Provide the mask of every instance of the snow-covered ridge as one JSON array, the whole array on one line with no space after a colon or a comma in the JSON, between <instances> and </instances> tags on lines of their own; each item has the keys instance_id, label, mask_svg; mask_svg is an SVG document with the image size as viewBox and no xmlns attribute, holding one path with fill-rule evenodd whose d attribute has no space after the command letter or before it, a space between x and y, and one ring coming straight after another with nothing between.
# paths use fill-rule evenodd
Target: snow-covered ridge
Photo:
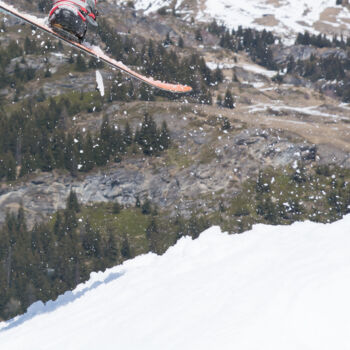
<instances>
[{"instance_id":1,"label":"snow-covered ridge","mask_svg":"<svg viewBox=\"0 0 350 350\"><path fill-rule=\"evenodd\" d=\"M25 348L30 349L150 349L255 349L284 350L307 349L348 349L350 322L350 254L350 215L337 222L326 225L307 222L284 226L257 225L250 231L240 235L226 235L217 227L210 228L194 241L187 237L182 239L162 256L151 254L143 255L102 273L93 273L89 281L46 305L39 302L33 305L26 314L6 323L0 323L0 348L8 350Z\"/></svg>"}]
</instances>

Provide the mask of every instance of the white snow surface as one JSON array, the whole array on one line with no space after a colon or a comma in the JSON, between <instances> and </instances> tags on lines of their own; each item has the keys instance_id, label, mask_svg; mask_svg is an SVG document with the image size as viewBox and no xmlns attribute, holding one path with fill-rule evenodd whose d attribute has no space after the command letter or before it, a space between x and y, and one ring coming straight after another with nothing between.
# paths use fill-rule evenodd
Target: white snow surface
<instances>
[{"instance_id":1,"label":"white snow surface","mask_svg":"<svg viewBox=\"0 0 350 350\"><path fill-rule=\"evenodd\" d=\"M205 0L205 8L197 14L197 19L207 21L214 18L219 22L224 24L230 28L236 28L240 25L244 27L253 27L261 30L265 28L273 31L283 37L289 37L306 30L313 33L318 33L312 27L314 23L321 20L321 15L327 8L337 8L339 12L336 17L336 23L331 23L335 28L341 24L346 25L347 18L349 18L349 9L340 6L336 6L336 2L332 0L219 0ZM259 24L258 20L264 19L267 15L275 18L275 23L269 20L269 26Z\"/></svg>"},{"instance_id":2,"label":"white snow surface","mask_svg":"<svg viewBox=\"0 0 350 350\"><path fill-rule=\"evenodd\" d=\"M272 350L349 349L350 311L350 215L339 221L328 225L308 222L296 223L290 226L255 225L251 231L238 235L223 234L218 227L209 228L196 240L183 238L162 256L151 254L143 255L106 271L92 274L89 281L46 305L39 302L32 305L27 313L8 322L0 323L0 348L8 350L15 349L57 350L98 349L155 349L179 350L207 349Z\"/></svg>"},{"instance_id":3,"label":"white snow surface","mask_svg":"<svg viewBox=\"0 0 350 350\"><path fill-rule=\"evenodd\" d=\"M152 12L156 12L159 9L166 6L167 7L171 6L173 2L172 0L136 0L134 3L136 11L137 10L144 10L145 14L148 14ZM184 0L178 0L176 3L175 9L179 7L183 1Z\"/></svg>"},{"instance_id":4,"label":"white snow surface","mask_svg":"<svg viewBox=\"0 0 350 350\"><path fill-rule=\"evenodd\" d=\"M102 75L101 74L97 69L96 72L96 78L97 88L99 91L101 96L104 96L105 92L104 84Z\"/></svg>"},{"instance_id":5,"label":"white snow surface","mask_svg":"<svg viewBox=\"0 0 350 350\"><path fill-rule=\"evenodd\" d=\"M216 68L225 69L231 69L235 67L239 67L244 69L245 70L250 71L254 73L266 76L270 78L274 77L278 72L276 71L269 70L261 66L260 66L253 64L244 63L244 64L227 63L213 62L206 62L207 67L212 70L215 70Z\"/></svg>"},{"instance_id":6,"label":"white snow surface","mask_svg":"<svg viewBox=\"0 0 350 350\"><path fill-rule=\"evenodd\" d=\"M272 15L282 23L278 25L281 32L284 32L287 28L299 31L304 31L306 26L312 26L313 23L320 19L320 15L326 8L335 7L335 1L331 0L277 0L273 1L269 0L205 0L206 8L200 16L204 17L208 16L216 18L225 23L230 27L237 26L237 22L246 27L256 25L255 20L263 17L267 15ZM299 23L304 21L304 24Z\"/></svg>"},{"instance_id":7,"label":"white snow surface","mask_svg":"<svg viewBox=\"0 0 350 350\"><path fill-rule=\"evenodd\" d=\"M320 108L323 106L311 106L301 107L289 106L282 104L282 105L262 103L258 103L260 104L253 105L246 107L249 109L249 113L254 113L263 111L267 111L268 109L279 112L284 111L299 113L311 116L315 116L327 118L338 119L342 117L348 119L346 116L342 115L326 113L321 111Z\"/></svg>"}]
</instances>

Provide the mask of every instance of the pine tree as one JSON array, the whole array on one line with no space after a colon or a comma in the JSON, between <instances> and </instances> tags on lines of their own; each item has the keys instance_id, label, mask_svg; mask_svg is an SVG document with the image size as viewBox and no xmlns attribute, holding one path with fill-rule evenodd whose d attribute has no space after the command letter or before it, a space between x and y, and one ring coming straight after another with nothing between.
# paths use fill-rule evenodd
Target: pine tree
<instances>
[{"instance_id":1,"label":"pine tree","mask_svg":"<svg viewBox=\"0 0 350 350\"><path fill-rule=\"evenodd\" d=\"M127 93L130 100L134 100L136 96L135 95L135 89L132 81L130 81L128 86Z\"/></svg>"},{"instance_id":2,"label":"pine tree","mask_svg":"<svg viewBox=\"0 0 350 350\"><path fill-rule=\"evenodd\" d=\"M163 40L163 45L165 46L169 46L173 44L173 42L170 38L170 33L169 31L166 35L166 37L164 41Z\"/></svg>"},{"instance_id":3,"label":"pine tree","mask_svg":"<svg viewBox=\"0 0 350 350\"><path fill-rule=\"evenodd\" d=\"M148 239L149 243L149 250L155 253L159 253L158 248L159 235L158 226L155 217L152 217L151 221L146 230L146 238Z\"/></svg>"},{"instance_id":4,"label":"pine tree","mask_svg":"<svg viewBox=\"0 0 350 350\"><path fill-rule=\"evenodd\" d=\"M159 146L160 150L165 150L169 148L171 143L169 130L168 129L166 121L163 121L162 124L159 137Z\"/></svg>"},{"instance_id":5,"label":"pine tree","mask_svg":"<svg viewBox=\"0 0 350 350\"><path fill-rule=\"evenodd\" d=\"M133 138L131 128L129 123L127 122L125 126L125 128L123 134L123 141L126 147L130 146L132 143Z\"/></svg>"},{"instance_id":6,"label":"pine tree","mask_svg":"<svg viewBox=\"0 0 350 350\"><path fill-rule=\"evenodd\" d=\"M21 165L20 176L21 177L34 171L35 169L35 163L32 156L29 152L26 152L22 157ZM1 177L1 169L0 170L0 179ZM0 166L1 168L1 163L0 162Z\"/></svg>"},{"instance_id":7,"label":"pine tree","mask_svg":"<svg viewBox=\"0 0 350 350\"><path fill-rule=\"evenodd\" d=\"M141 208L141 204L139 196L136 196L136 200L135 205L136 208Z\"/></svg>"},{"instance_id":8,"label":"pine tree","mask_svg":"<svg viewBox=\"0 0 350 350\"><path fill-rule=\"evenodd\" d=\"M8 181L12 181L16 179L16 162L12 154L13 153L8 152L5 159L6 169L6 177Z\"/></svg>"},{"instance_id":9,"label":"pine tree","mask_svg":"<svg viewBox=\"0 0 350 350\"><path fill-rule=\"evenodd\" d=\"M76 212L73 210L66 209L64 212L64 226L63 224L65 235L64 233L65 236L69 235L70 239L74 233L74 232L78 225L78 221L76 216Z\"/></svg>"},{"instance_id":10,"label":"pine tree","mask_svg":"<svg viewBox=\"0 0 350 350\"><path fill-rule=\"evenodd\" d=\"M7 170L6 166L5 159L0 159L0 180L6 176Z\"/></svg>"},{"instance_id":11,"label":"pine tree","mask_svg":"<svg viewBox=\"0 0 350 350\"><path fill-rule=\"evenodd\" d=\"M36 96L36 100L37 102L41 102L45 101L46 97L45 93L44 92L43 88L40 88L40 89L37 94Z\"/></svg>"},{"instance_id":12,"label":"pine tree","mask_svg":"<svg viewBox=\"0 0 350 350\"><path fill-rule=\"evenodd\" d=\"M110 229L108 232L108 236L106 245L105 258L112 264L117 262L118 260L119 253L118 252L118 246L114 235L112 231Z\"/></svg>"},{"instance_id":13,"label":"pine tree","mask_svg":"<svg viewBox=\"0 0 350 350\"><path fill-rule=\"evenodd\" d=\"M47 67L47 68L44 75L45 78L48 78L52 76L52 74L49 67Z\"/></svg>"},{"instance_id":14,"label":"pine tree","mask_svg":"<svg viewBox=\"0 0 350 350\"><path fill-rule=\"evenodd\" d=\"M231 124L228 118L226 117L225 116L222 120L222 130L230 130L231 128Z\"/></svg>"},{"instance_id":15,"label":"pine tree","mask_svg":"<svg viewBox=\"0 0 350 350\"><path fill-rule=\"evenodd\" d=\"M73 54L71 53L69 58L68 61L69 64L73 64L75 62Z\"/></svg>"},{"instance_id":16,"label":"pine tree","mask_svg":"<svg viewBox=\"0 0 350 350\"><path fill-rule=\"evenodd\" d=\"M218 84L223 82L224 77L222 71L219 67L217 67L214 72L213 77L215 83Z\"/></svg>"},{"instance_id":17,"label":"pine tree","mask_svg":"<svg viewBox=\"0 0 350 350\"><path fill-rule=\"evenodd\" d=\"M54 159L52 152L50 148L46 148L42 157L43 159L41 169L43 171L51 171L54 167L55 160Z\"/></svg>"},{"instance_id":18,"label":"pine tree","mask_svg":"<svg viewBox=\"0 0 350 350\"><path fill-rule=\"evenodd\" d=\"M97 166L103 166L107 164L111 155L112 147L112 136L113 134L111 129L109 125L109 120L107 115L104 115L101 127L100 132L99 138L96 141L96 146L92 149L94 149L94 158Z\"/></svg>"},{"instance_id":19,"label":"pine tree","mask_svg":"<svg viewBox=\"0 0 350 350\"><path fill-rule=\"evenodd\" d=\"M124 235L121 246L121 256L122 256L124 260L132 258L132 256L129 241L126 234L124 234Z\"/></svg>"},{"instance_id":20,"label":"pine tree","mask_svg":"<svg viewBox=\"0 0 350 350\"><path fill-rule=\"evenodd\" d=\"M83 153L81 159L82 157L82 164L81 171L87 172L93 169L93 168L95 164L94 155L93 144L93 140L90 132L88 132L83 142Z\"/></svg>"},{"instance_id":21,"label":"pine tree","mask_svg":"<svg viewBox=\"0 0 350 350\"><path fill-rule=\"evenodd\" d=\"M81 72L86 72L87 70L87 68L85 60L82 55L79 54L77 57L75 65L75 70Z\"/></svg>"},{"instance_id":22,"label":"pine tree","mask_svg":"<svg viewBox=\"0 0 350 350\"><path fill-rule=\"evenodd\" d=\"M220 94L217 96L217 100L216 104L220 107L224 106L223 105L222 96Z\"/></svg>"},{"instance_id":23,"label":"pine tree","mask_svg":"<svg viewBox=\"0 0 350 350\"><path fill-rule=\"evenodd\" d=\"M138 141L143 150L144 154L149 155L151 156L157 152L157 144L159 137L156 125L152 117L147 114L146 114L143 121L140 132L139 139Z\"/></svg>"},{"instance_id":24,"label":"pine tree","mask_svg":"<svg viewBox=\"0 0 350 350\"><path fill-rule=\"evenodd\" d=\"M230 90L226 90L225 96L224 98L223 105L226 109L227 108L233 109L235 107L234 104L234 100L232 94Z\"/></svg>"},{"instance_id":25,"label":"pine tree","mask_svg":"<svg viewBox=\"0 0 350 350\"><path fill-rule=\"evenodd\" d=\"M147 215L151 214L152 210L152 206L150 200L147 198L144 203L143 203L141 208L142 210L142 214Z\"/></svg>"},{"instance_id":26,"label":"pine tree","mask_svg":"<svg viewBox=\"0 0 350 350\"><path fill-rule=\"evenodd\" d=\"M62 217L60 212L58 211L56 215L56 218L53 230L54 235L58 238L56 239L59 240L64 236L63 225Z\"/></svg>"},{"instance_id":27,"label":"pine tree","mask_svg":"<svg viewBox=\"0 0 350 350\"><path fill-rule=\"evenodd\" d=\"M97 257L101 257L102 250L101 247L101 242L102 244L100 232L95 228L94 228L90 225L89 221L87 221L84 227L84 231L82 241L83 248L85 249L86 255L91 256Z\"/></svg>"},{"instance_id":28,"label":"pine tree","mask_svg":"<svg viewBox=\"0 0 350 350\"><path fill-rule=\"evenodd\" d=\"M293 72L296 66L296 64L293 56L291 56L293 55L289 56L287 66L287 73L289 73L289 74Z\"/></svg>"},{"instance_id":29,"label":"pine tree","mask_svg":"<svg viewBox=\"0 0 350 350\"><path fill-rule=\"evenodd\" d=\"M77 172L77 160L76 156L77 152L74 140L72 135L69 133L67 138L66 141L64 151L64 165L67 170L69 170L72 175L75 176Z\"/></svg>"},{"instance_id":30,"label":"pine tree","mask_svg":"<svg viewBox=\"0 0 350 350\"><path fill-rule=\"evenodd\" d=\"M64 168L65 166L65 159L64 150L66 143L65 134L63 130L59 129L55 129L52 136L51 143L52 154L54 159L54 168ZM57 110L57 123L60 114L59 110Z\"/></svg>"},{"instance_id":31,"label":"pine tree","mask_svg":"<svg viewBox=\"0 0 350 350\"><path fill-rule=\"evenodd\" d=\"M67 209L76 213L80 212L80 204L79 204L77 196L75 191L71 190L67 199L66 206Z\"/></svg>"},{"instance_id":32,"label":"pine tree","mask_svg":"<svg viewBox=\"0 0 350 350\"><path fill-rule=\"evenodd\" d=\"M197 29L195 32L195 38L197 41L202 42L203 40L202 34L200 29Z\"/></svg>"},{"instance_id":33,"label":"pine tree","mask_svg":"<svg viewBox=\"0 0 350 350\"><path fill-rule=\"evenodd\" d=\"M113 203L113 207L112 210L113 214L117 215L121 212L122 208L122 206L118 203L120 202L116 201Z\"/></svg>"}]
</instances>

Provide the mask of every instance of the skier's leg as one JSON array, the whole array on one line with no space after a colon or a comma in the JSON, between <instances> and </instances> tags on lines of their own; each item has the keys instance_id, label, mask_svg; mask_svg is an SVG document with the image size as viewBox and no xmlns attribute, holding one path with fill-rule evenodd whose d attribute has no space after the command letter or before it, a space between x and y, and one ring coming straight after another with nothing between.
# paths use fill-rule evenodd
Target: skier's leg
<instances>
[{"instance_id":1,"label":"skier's leg","mask_svg":"<svg viewBox=\"0 0 350 350\"><path fill-rule=\"evenodd\" d=\"M81 15L79 11L70 10L69 8L65 7L56 7L51 10L49 17L49 21L51 26L53 30L64 36L66 36L71 40L76 40L83 41L87 28L86 20L84 16Z\"/></svg>"}]
</instances>

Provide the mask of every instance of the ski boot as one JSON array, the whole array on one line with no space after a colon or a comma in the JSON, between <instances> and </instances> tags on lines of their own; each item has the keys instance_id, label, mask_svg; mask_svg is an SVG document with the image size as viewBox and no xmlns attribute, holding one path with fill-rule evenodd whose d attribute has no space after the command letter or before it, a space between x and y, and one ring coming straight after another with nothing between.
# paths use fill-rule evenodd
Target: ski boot
<instances>
[{"instance_id":1,"label":"ski boot","mask_svg":"<svg viewBox=\"0 0 350 350\"><path fill-rule=\"evenodd\" d=\"M96 9L96 0L87 0L86 2L82 0L53 0L53 7L49 14L49 22L52 29L59 34L68 39L74 41L83 42L87 29L87 23L97 28L96 16L97 18L98 13Z\"/></svg>"}]
</instances>

